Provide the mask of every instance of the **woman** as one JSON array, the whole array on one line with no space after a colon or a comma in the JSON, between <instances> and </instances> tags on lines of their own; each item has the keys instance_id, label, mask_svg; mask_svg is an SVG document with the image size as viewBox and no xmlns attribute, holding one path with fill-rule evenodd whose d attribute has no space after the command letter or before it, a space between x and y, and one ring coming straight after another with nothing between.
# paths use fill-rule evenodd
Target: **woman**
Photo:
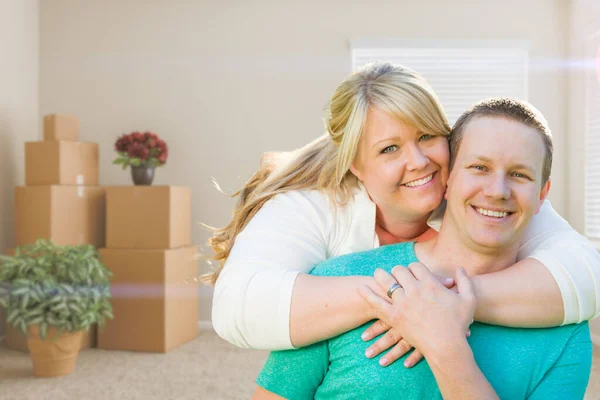
<instances>
[{"instance_id":1,"label":"woman","mask_svg":"<svg viewBox=\"0 0 600 400\"><path fill-rule=\"evenodd\" d=\"M237 346L273 350L301 347L338 335L375 318L374 310L358 295L357 288L365 284L384 296L373 277L320 277L308 275L313 266L330 257L374 248L381 245L430 237L439 226L448 171L448 123L438 99L426 81L412 70L386 63L378 63L367 66L352 74L338 86L330 102L326 134L282 159L267 158L241 191L231 222L209 241L221 266L207 279L215 284L213 304L213 326L219 335ZM530 327L554 326L590 319L598 314L597 290L592 283L600 278L600 256L589 242L578 234L546 203L534 218L519 252L519 262L503 271L473 278L477 299L476 320L499 325ZM393 328L366 352L371 358L395 344L386 358L389 364L407 352L410 347ZM408 132L395 132L369 122L367 115L371 109L380 110L384 115L401 121ZM387 325L375 324L365 332L365 341L387 330ZM402 134L413 139L399 147L398 138ZM416 350L406 362L414 364L421 356Z\"/></svg>"}]
</instances>

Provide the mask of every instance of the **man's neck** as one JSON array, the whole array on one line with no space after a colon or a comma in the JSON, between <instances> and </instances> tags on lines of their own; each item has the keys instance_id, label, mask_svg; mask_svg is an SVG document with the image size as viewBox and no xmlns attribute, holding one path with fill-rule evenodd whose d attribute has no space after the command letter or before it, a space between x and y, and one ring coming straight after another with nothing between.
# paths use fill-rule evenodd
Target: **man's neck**
<instances>
[{"instance_id":1,"label":"man's neck","mask_svg":"<svg viewBox=\"0 0 600 400\"><path fill-rule=\"evenodd\" d=\"M451 222L446 219L442 224L439 234L434 238L426 242L415 244L415 250L419 261L423 263L434 273L444 276L453 277L457 268L464 267L469 276L479 275L499 271L513 265L516 261L518 249L518 242L508 248L494 249L477 245L466 238L462 237L458 230L453 229Z\"/></svg>"}]
</instances>

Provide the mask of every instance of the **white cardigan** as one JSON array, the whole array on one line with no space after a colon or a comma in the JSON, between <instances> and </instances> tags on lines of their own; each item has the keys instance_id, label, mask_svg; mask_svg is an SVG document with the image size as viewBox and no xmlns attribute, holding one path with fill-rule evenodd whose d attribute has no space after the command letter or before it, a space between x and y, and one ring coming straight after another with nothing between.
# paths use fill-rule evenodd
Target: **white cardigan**
<instances>
[{"instance_id":1,"label":"white cardigan","mask_svg":"<svg viewBox=\"0 0 600 400\"><path fill-rule=\"evenodd\" d=\"M379 247L378 237L375 233L375 206L364 189L355 191L353 200L346 206L333 209L326 194L318 191L292 191L277 195L265 204L238 236L214 289L212 316L213 328L222 338L239 347L274 350L294 348L290 339L290 309L294 280L299 273L308 273L316 264L332 257ZM600 255L589 241L577 232L555 212L549 201L545 201L539 213L535 215L526 231L524 241L518 252L518 260L528 257L536 258L549 269L558 283L564 303L565 317L563 325L595 318L600 312ZM428 223L434 229L439 230L443 208L435 211Z\"/></svg>"}]
</instances>

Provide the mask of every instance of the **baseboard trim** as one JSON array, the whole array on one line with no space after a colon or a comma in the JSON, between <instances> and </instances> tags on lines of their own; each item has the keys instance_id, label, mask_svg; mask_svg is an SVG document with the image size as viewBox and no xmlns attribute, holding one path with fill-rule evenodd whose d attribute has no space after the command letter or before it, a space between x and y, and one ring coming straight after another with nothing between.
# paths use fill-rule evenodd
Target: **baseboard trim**
<instances>
[{"instance_id":1,"label":"baseboard trim","mask_svg":"<svg viewBox=\"0 0 600 400\"><path fill-rule=\"evenodd\" d=\"M198 327L200 331L214 331L214 329L211 321L204 321L200 320L202 321L198 321Z\"/></svg>"}]
</instances>

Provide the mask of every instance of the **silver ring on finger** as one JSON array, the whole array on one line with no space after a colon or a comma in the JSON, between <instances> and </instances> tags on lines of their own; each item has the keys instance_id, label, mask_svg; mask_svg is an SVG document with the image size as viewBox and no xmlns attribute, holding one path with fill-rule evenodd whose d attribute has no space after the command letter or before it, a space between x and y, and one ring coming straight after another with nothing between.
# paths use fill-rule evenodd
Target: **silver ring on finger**
<instances>
[{"instance_id":1,"label":"silver ring on finger","mask_svg":"<svg viewBox=\"0 0 600 400\"><path fill-rule=\"evenodd\" d=\"M389 297L391 300L393 292L402 287L397 283L393 283L389 288L387 292L388 297Z\"/></svg>"}]
</instances>

